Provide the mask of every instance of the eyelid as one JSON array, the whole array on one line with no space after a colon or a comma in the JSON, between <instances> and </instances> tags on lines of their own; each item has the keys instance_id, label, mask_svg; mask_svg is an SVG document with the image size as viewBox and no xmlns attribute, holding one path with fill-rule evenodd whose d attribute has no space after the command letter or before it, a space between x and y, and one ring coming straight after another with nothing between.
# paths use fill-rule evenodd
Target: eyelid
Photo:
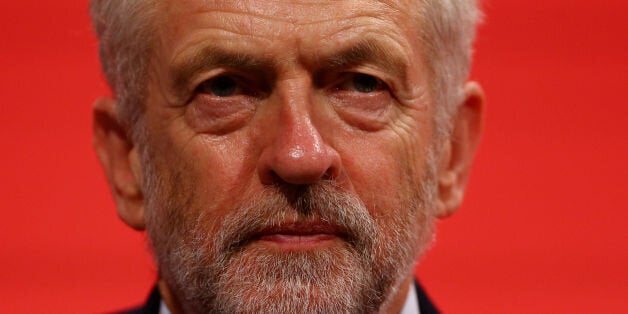
<instances>
[{"instance_id":1,"label":"eyelid","mask_svg":"<svg viewBox=\"0 0 628 314\"><path fill-rule=\"evenodd\" d=\"M356 71L347 71L339 74L337 78L333 82L331 85L333 89L349 90L345 88L339 88L339 86L352 83L351 80L357 75L363 75L372 77L379 82L380 86L377 90L391 90L390 85L382 78L379 75L368 72Z\"/></svg>"},{"instance_id":2,"label":"eyelid","mask_svg":"<svg viewBox=\"0 0 628 314\"><path fill-rule=\"evenodd\" d=\"M197 95L199 86L208 80L229 72L225 69L212 69L212 70L200 72L188 79L185 84L178 84L180 89L174 90L174 92L179 98L180 104L186 104L192 101Z\"/></svg>"},{"instance_id":3,"label":"eyelid","mask_svg":"<svg viewBox=\"0 0 628 314\"><path fill-rule=\"evenodd\" d=\"M197 86L195 90L196 93L222 97L229 97L242 94L244 90L241 85L236 78L229 76L221 75L204 81ZM213 90L216 85L220 86L225 83L229 85L227 88L233 87L233 92L228 95L220 95L216 94ZM217 80L222 79L221 82ZM229 86L233 84L236 86Z\"/></svg>"},{"instance_id":4,"label":"eyelid","mask_svg":"<svg viewBox=\"0 0 628 314\"><path fill-rule=\"evenodd\" d=\"M245 95L249 95L257 97L262 91L259 89L261 89L255 81L257 80L246 75L233 71L222 69L217 71L212 71L207 74L202 76L202 79L198 79L193 87L192 98L197 94L203 93L199 90L204 83L205 83L221 77L228 77L236 81L238 92L232 96Z\"/></svg>"}]
</instances>

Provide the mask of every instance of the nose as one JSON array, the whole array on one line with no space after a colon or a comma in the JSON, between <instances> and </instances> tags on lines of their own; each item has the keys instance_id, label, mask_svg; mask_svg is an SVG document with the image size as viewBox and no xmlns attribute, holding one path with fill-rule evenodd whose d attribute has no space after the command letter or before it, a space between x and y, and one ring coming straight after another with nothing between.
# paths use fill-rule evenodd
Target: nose
<instances>
[{"instance_id":1,"label":"nose","mask_svg":"<svg viewBox=\"0 0 628 314\"><path fill-rule=\"evenodd\" d=\"M308 91L310 86L291 86L287 92L279 92L275 100L279 102L276 107L279 112L279 118L276 125L268 125L266 132L271 138L267 141L268 145L263 148L259 159L258 170L262 184L270 184L282 182L297 185L303 185L312 184L319 180L331 180L338 177L341 165L340 157L337 151L326 142L313 122L310 112L313 108L312 103L312 98Z\"/></svg>"}]
</instances>

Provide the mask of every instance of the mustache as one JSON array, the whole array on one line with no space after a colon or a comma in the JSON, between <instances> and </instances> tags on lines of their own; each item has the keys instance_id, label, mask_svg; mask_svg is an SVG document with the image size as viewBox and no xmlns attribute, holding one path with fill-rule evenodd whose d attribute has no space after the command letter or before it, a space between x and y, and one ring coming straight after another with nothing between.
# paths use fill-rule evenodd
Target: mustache
<instances>
[{"instance_id":1,"label":"mustache","mask_svg":"<svg viewBox=\"0 0 628 314\"><path fill-rule=\"evenodd\" d=\"M312 185L300 186L274 185L245 198L242 204L225 216L215 239L214 248L219 248L223 252L234 253L242 249L249 243L261 235L269 232L280 231L309 233L324 232L334 233L360 252L373 246L377 232L377 225L364 204L357 198L342 190L332 181L323 181Z\"/></svg>"}]
</instances>

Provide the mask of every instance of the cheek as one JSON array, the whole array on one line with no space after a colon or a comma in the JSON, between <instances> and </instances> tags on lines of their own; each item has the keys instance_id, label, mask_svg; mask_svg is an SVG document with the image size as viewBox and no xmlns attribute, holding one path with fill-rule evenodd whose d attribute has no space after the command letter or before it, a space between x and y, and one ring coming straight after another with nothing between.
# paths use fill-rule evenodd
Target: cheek
<instances>
[{"instance_id":1,"label":"cheek","mask_svg":"<svg viewBox=\"0 0 628 314\"><path fill-rule=\"evenodd\" d=\"M247 151L249 146L245 136L240 131L221 136L213 136L205 134L195 134L184 128L171 127L169 131L154 137L150 146L153 151L149 155L149 163L153 164L154 174L161 182L163 195L157 195L157 197L192 215L197 215L201 212L211 212L213 216L220 217L223 211L228 211L235 207L234 195L242 195L250 180L245 179L251 176L253 172L244 157L250 155Z\"/></svg>"},{"instance_id":2,"label":"cheek","mask_svg":"<svg viewBox=\"0 0 628 314\"><path fill-rule=\"evenodd\" d=\"M211 210L215 215L220 211L228 211L233 210L237 202L235 195L243 195L250 187L254 173L254 164L250 162L251 156L247 139L242 137L239 133L218 139L205 136L192 146L188 154L186 154L187 162L193 164L191 168L197 180L197 184L193 189L197 193L195 199L199 206L204 206L206 210Z\"/></svg>"},{"instance_id":3,"label":"cheek","mask_svg":"<svg viewBox=\"0 0 628 314\"><path fill-rule=\"evenodd\" d=\"M423 167L418 166L423 164L425 159L417 144L419 139L412 137L401 137L389 130L380 132L367 134L359 140L353 140L344 145L343 155L344 166L356 192L374 216L386 215L393 211L400 210L400 207L407 207L412 202L418 188L415 183L423 176Z\"/></svg>"},{"instance_id":4,"label":"cheek","mask_svg":"<svg viewBox=\"0 0 628 314\"><path fill-rule=\"evenodd\" d=\"M374 214L386 214L390 211L398 210L400 206L415 206L411 203L427 196L419 194L428 169L426 168L433 127L431 107L426 105L429 100L427 96L418 96L408 100L403 105L391 106L373 95L374 105L363 99L359 102L360 106L346 106L341 108L335 103L335 110L344 121L355 128L344 128L342 132L338 132L333 135L341 138L341 144L335 147L342 149L343 163L356 192ZM364 124L378 127L364 128L354 121L364 122Z\"/></svg>"}]
</instances>

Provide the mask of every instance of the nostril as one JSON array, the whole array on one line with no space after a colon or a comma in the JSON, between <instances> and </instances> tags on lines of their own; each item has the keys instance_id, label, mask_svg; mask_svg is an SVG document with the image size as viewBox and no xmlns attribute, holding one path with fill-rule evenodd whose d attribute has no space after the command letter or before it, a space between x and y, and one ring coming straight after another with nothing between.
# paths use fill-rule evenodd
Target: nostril
<instances>
[{"instance_id":1,"label":"nostril","mask_svg":"<svg viewBox=\"0 0 628 314\"><path fill-rule=\"evenodd\" d=\"M336 177L337 176L335 172L337 172L332 168L328 168L321 178L321 179L326 180L334 180Z\"/></svg>"},{"instance_id":2,"label":"nostril","mask_svg":"<svg viewBox=\"0 0 628 314\"><path fill-rule=\"evenodd\" d=\"M272 163L263 165L260 169L260 178L263 184L269 185L279 183L284 183L296 185L304 185L311 184L320 180L334 180L337 176L337 167L334 165L327 164L321 160L316 160L316 162L308 162L308 160L278 159L274 159Z\"/></svg>"},{"instance_id":3,"label":"nostril","mask_svg":"<svg viewBox=\"0 0 628 314\"><path fill-rule=\"evenodd\" d=\"M268 168L264 168L266 169L260 169L259 174L260 179L262 184L267 185L272 185L283 181L279 175L272 169Z\"/></svg>"},{"instance_id":4,"label":"nostril","mask_svg":"<svg viewBox=\"0 0 628 314\"><path fill-rule=\"evenodd\" d=\"M273 170L270 170L269 174L269 178L270 184L274 184L280 182L281 180L280 176Z\"/></svg>"}]
</instances>

